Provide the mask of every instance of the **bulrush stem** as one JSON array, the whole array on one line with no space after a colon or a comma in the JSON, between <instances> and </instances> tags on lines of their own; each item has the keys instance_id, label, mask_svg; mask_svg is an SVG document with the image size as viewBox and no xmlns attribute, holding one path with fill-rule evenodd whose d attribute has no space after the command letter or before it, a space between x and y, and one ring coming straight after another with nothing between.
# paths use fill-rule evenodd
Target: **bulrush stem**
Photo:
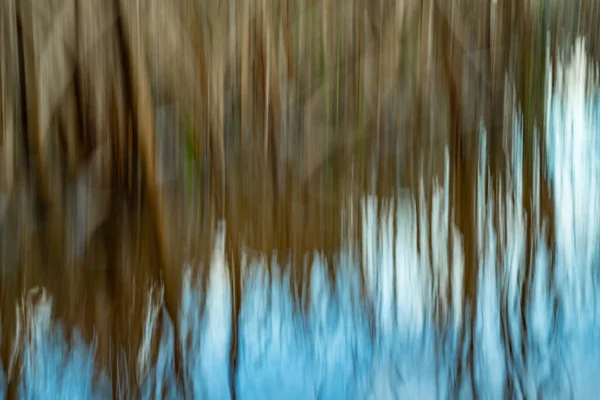
<instances>
[{"instance_id":1,"label":"bulrush stem","mask_svg":"<svg viewBox=\"0 0 600 400\"><path fill-rule=\"evenodd\" d=\"M166 218L164 200L163 195L157 183L155 156L155 136L152 106L148 70L141 45L142 39L139 26L134 22L139 20L139 16L133 12L133 5L128 1L115 0L120 17L118 26L124 59L126 81L129 82L128 93L133 111L134 134L142 165L143 177L146 193L152 211L155 235L160 264L160 270L164 284L164 298L166 310L173 322L175 336L175 366L176 372L181 378L181 356L178 344L179 332L178 314L181 279L181 274L177 274L176 266L170 264L167 241L168 224Z\"/></svg>"}]
</instances>

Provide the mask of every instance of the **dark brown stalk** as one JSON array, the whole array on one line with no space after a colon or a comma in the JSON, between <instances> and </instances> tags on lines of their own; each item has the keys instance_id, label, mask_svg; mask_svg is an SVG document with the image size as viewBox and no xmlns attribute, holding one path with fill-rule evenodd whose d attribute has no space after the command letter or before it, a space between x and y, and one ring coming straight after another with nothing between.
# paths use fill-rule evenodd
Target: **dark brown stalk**
<instances>
[{"instance_id":1,"label":"dark brown stalk","mask_svg":"<svg viewBox=\"0 0 600 400\"><path fill-rule=\"evenodd\" d=\"M125 67L126 80L129 84L128 96L133 110L134 135L142 165L143 175L143 183L154 221L154 230L164 286L164 295L165 309L173 322L175 343L175 368L179 381L183 383L183 370L181 349L179 343L180 333L178 316L181 288L181 275L178 270L178 266L171 263L168 251L167 235L168 227L165 204L162 191L157 184L157 176L155 158L156 151L155 142L154 120L149 80L145 58L142 52L142 39L139 35L139 28L133 23L139 19L132 12L133 5L126 0L115 0L119 16L118 29Z\"/></svg>"}]
</instances>

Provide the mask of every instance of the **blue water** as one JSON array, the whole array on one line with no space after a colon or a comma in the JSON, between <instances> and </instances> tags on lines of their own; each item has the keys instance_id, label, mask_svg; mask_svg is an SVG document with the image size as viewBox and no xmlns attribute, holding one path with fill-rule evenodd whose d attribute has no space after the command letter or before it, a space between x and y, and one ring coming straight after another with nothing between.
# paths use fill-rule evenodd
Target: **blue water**
<instances>
[{"instance_id":1,"label":"blue water","mask_svg":"<svg viewBox=\"0 0 600 400\"><path fill-rule=\"evenodd\" d=\"M600 107L598 86L589 82L595 75L580 42L569 60L559 65L556 85L548 84L547 125L548 165L534 165L548 171L552 187L556 220L555 257L552 261L544 238L545 221L539 217L539 182L534 182L532 218L539 239L533 251L533 268L524 268L527 253L525 211L521 204L522 182L515 177L502 195L487 199L483 190L488 183L484 153L480 159L477 206L477 247L480 257L476 309L467 309L460 294L464 271L460 235L454 226L447 226L449 208L448 177L437 183L433 198L402 193L385 201L378 213L376 199L366 196L362 203L362 237L358 243L348 236L335 267L337 279L328 280L325 260L317 253L306 260L312 264L309 309L304 315L294 311L288 266L266 269L270 259L247 256L243 259L242 306L240 321L238 369L234 384L237 398L339 399L438 398L473 398L475 394L488 398L595 398L600 388L600 347L595 343L600 334L600 299L598 266L600 198ZM22 352L24 362L20 390L23 399L59 398L78 399L111 397L109 380L94 382L93 347L76 340L68 352L61 329L49 318L53 300L44 294L35 304L28 296L19 303L21 345L14 350ZM192 350L184 354L190 380L186 384L192 398L226 399L230 397L229 367L231 291L228 266L224 254L225 227L222 223L214 250L208 292L203 293L190 274L186 275L182 314L182 340L191 339ZM173 329L165 324L162 333L155 330L160 313L161 288L156 288L147 298L146 344L139 349L137 376L123 376L123 382L134 380L144 388L144 397L149 399L166 387L170 398L182 397L172 372ZM523 165L521 128L517 117L514 129L509 176L518 177ZM160 354L157 364L149 364L149 341L154 335L161 337ZM417 225L432 227L432 250L417 251L418 242L428 243L427 230L417 231ZM532 271L528 302L520 301L526 271ZM431 202L432 214L417 214L416 202ZM206 313L200 319L199 306L201 297L207 297ZM360 293L360 264L363 268L366 296ZM434 321L434 310L447 319L445 325ZM506 223L498 229L493 228L495 214ZM526 334L521 328L521 313L528 320ZM465 364L469 344L473 350L472 362ZM448 242L454 246L450 260L446 251ZM349 221L357 210L344 209ZM458 364L470 366L457 374ZM124 391L117 397L128 398ZM473 324L474 330L462 330Z\"/></svg>"}]
</instances>

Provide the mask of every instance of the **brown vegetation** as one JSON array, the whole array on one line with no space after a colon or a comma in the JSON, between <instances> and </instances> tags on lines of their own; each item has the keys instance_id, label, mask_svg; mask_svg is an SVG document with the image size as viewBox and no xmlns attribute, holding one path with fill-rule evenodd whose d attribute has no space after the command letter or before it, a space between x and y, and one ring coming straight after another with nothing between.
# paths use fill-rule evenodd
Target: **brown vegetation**
<instances>
[{"instance_id":1,"label":"brown vegetation","mask_svg":"<svg viewBox=\"0 0 600 400\"><path fill-rule=\"evenodd\" d=\"M522 110L525 135L532 139L534 129L543 130L544 77L538 75L548 48L554 52L556 40L571 40L576 32L588 35L591 54L597 55L596 3L583 1L576 13L564 4L519 0L508 1L434 0L412 1L367 0L302 2L254 0L104 1L53 0L44 2L4 0L0 8L0 219L1 308L3 332L13 332L15 301L30 288L41 284L55 295L57 316L84 330L89 341L94 328L99 334L99 362L114 372L117 361L109 355L121 347L134 352L139 341L143 293L155 279L164 282L166 310L172 319L177 313L183 261L206 264L216 220L226 219L231 263L238 266L241 247L272 252L299 265L305 252L321 249L329 256L340 246L342 203L368 191L388 195L402 187L415 189L423 177L428 197L434 177L443 177L444 148L450 149L452 216L464 237L468 274L464 301L474 301L477 255L473 234L478 135L481 122L489 133L487 153L495 190L501 189L513 117L505 99L514 97ZM3 365L10 363L13 341L2 341ZM541 144L526 139L527 152L543 153ZM529 167L524 171L525 187L530 187L534 171ZM233 276L233 285L239 292L240 276ZM238 303L231 312L235 328ZM525 190L524 204L528 207L530 194ZM543 200L549 206L549 189Z\"/></svg>"}]
</instances>

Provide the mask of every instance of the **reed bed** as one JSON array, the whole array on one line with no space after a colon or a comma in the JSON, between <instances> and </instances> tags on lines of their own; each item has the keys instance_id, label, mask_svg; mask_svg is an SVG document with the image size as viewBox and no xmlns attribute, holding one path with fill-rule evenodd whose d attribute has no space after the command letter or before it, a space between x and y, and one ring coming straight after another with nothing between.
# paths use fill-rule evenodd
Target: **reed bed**
<instances>
[{"instance_id":1,"label":"reed bed","mask_svg":"<svg viewBox=\"0 0 600 400\"><path fill-rule=\"evenodd\" d=\"M595 334L596 203L598 6L592 1L566 7L566 3L516 0L501 2L454 1L325 0L314 2L227 0L132 1L6 0L0 6L0 233L2 360L7 398L128 398L281 397L400 397L407 392L427 397L509 396L520 397L593 393L585 374L573 377L580 356L593 366L597 357L585 352L587 334Z\"/></svg>"}]
</instances>

